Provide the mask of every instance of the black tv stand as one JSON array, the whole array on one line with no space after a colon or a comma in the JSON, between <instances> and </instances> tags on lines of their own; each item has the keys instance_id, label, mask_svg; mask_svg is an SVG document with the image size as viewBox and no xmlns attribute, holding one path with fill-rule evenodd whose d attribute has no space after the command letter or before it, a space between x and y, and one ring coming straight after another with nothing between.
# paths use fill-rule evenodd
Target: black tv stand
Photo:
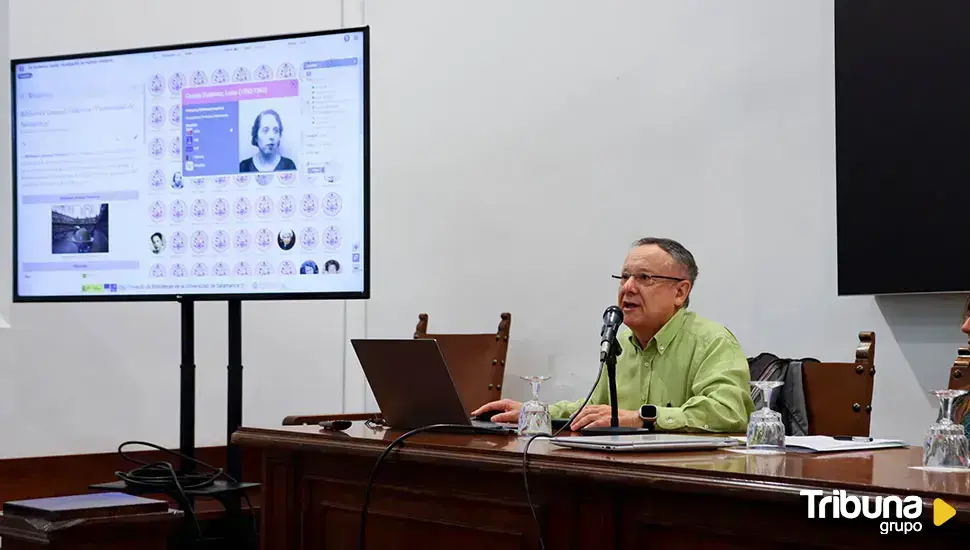
<instances>
[{"instance_id":1,"label":"black tv stand","mask_svg":"<svg viewBox=\"0 0 970 550\"><path fill-rule=\"evenodd\" d=\"M179 441L179 453L185 457L180 459L177 472L182 488L169 484L134 484L121 480L90 485L93 490L121 492L136 495L165 495L173 499L186 514L194 514L196 497L212 498L220 502L226 510L227 540L233 548L256 548L257 537L254 530L253 509L245 516L241 505L247 491L259 487L259 483L243 481L242 453L240 448L232 443L232 435L242 424L242 336L241 299L228 300L228 359L226 449L226 475L200 487L198 481L209 472L197 472L195 440L195 344L194 299L180 296L181 320L181 339ZM180 481L191 476L191 481Z\"/></svg>"},{"instance_id":2,"label":"black tv stand","mask_svg":"<svg viewBox=\"0 0 970 550\"><path fill-rule=\"evenodd\" d=\"M195 379L195 343L194 300L184 298L180 301L181 321L180 405L180 453L184 456L195 459ZM195 472L195 463L191 460L182 459L180 463L180 473L189 474Z\"/></svg>"},{"instance_id":3,"label":"black tv stand","mask_svg":"<svg viewBox=\"0 0 970 550\"><path fill-rule=\"evenodd\" d=\"M237 481L241 481L243 473L242 458L242 450L232 443L232 435L242 424L243 380L242 349L242 324L241 301L237 299L228 300L228 355L227 378L227 420L226 447L227 451L226 464L229 475Z\"/></svg>"}]
</instances>

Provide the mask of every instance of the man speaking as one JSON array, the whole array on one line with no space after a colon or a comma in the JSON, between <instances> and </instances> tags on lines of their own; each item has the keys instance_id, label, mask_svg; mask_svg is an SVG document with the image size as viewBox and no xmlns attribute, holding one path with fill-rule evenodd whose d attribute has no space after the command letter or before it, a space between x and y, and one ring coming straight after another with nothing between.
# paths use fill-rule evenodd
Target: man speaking
<instances>
[{"instance_id":1,"label":"man speaking","mask_svg":"<svg viewBox=\"0 0 970 550\"><path fill-rule=\"evenodd\" d=\"M626 257L620 275L614 275L619 281L617 304L622 310L626 328L616 337L622 351L617 359L616 372L618 418L620 426L637 427L651 426L658 431L729 432L744 433L753 407L747 359L734 335L723 326L687 311L689 295L698 273L693 255L677 241L651 237L638 240ZM588 404L573 420L570 429L577 431L589 427L609 427L611 418L606 368ZM500 411L490 419L495 422L517 422L521 403L504 399L486 404L471 414L476 416L489 411ZM575 402L562 401L549 406L552 418L569 418L582 404L582 399Z\"/></svg>"}]
</instances>

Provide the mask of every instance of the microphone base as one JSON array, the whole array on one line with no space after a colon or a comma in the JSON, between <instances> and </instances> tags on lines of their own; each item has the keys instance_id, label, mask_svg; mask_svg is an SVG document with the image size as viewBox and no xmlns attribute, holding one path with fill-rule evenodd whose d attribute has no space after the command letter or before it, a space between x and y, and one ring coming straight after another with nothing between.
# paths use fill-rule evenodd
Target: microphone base
<instances>
[{"instance_id":1,"label":"microphone base","mask_svg":"<svg viewBox=\"0 0 970 550\"><path fill-rule=\"evenodd\" d=\"M654 430L647 428L640 428L617 426L619 427L602 427L584 428L579 431L580 435L621 435L644 434L654 433Z\"/></svg>"}]
</instances>

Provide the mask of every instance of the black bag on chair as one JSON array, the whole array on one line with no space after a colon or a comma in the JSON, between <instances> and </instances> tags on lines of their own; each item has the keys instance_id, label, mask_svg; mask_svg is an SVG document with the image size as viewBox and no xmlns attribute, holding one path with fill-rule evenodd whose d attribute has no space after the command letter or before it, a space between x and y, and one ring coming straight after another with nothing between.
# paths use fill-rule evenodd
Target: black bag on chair
<instances>
[{"instance_id":1,"label":"black bag on chair","mask_svg":"<svg viewBox=\"0 0 970 550\"><path fill-rule=\"evenodd\" d=\"M764 380L781 380L785 385L771 392L771 409L781 413L787 436L808 435L809 427L807 408L805 401L802 373L802 363L819 361L813 358L792 359L779 357L770 353L762 353L748 360L751 381ZM758 388L752 387L752 397L756 410L764 405L764 396Z\"/></svg>"}]
</instances>

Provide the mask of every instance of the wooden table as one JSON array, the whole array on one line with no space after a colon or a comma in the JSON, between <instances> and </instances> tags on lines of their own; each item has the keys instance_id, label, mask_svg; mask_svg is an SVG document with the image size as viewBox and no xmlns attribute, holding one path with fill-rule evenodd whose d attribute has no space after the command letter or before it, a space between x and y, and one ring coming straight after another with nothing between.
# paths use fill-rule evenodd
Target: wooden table
<instances>
[{"instance_id":1,"label":"wooden table","mask_svg":"<svg viewBox=\"0 0 970 550\"><path fill-rule=\"evenodd\" d=\"M753 456L724 451L661 453L597 453L565 449L537 439L529 451L529 484L547 549L804 548L944 548L970 541L970 474L929 472L909 467L920 465L921 449L911 448L819 455L795 453L773 456ZM539 549L538 530L527 503L522 474L523 441L516 437L421 433L393 452L382 468L372 494L367 523L367 548ZM238 444L264 452L262 549L357 549L360 512L367 479L380 452L399 434L355 424L347 433L325 432L316 427L242 428L232 438ZM808 497L798 494L803 489L844 490L851 495L922 497L923 507L919 532L880 534L883 519L808 519ZM937 496L956 508L956 516L940 527L933 526L933 502Z\"/></svg>"}]
</instances>

